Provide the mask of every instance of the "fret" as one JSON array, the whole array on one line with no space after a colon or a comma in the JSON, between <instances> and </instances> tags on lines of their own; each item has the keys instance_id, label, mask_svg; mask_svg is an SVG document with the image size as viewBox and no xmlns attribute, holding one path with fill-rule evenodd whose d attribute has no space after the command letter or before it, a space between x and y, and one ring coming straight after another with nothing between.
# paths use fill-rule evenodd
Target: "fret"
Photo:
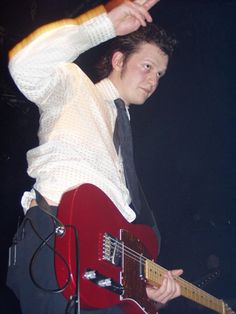
<instances>
[{"instance_id":1,"label":"fret","mask_svg":"<svg viewBox=\"0 0 236 314\"><path fill-rule=\"evenodd\" d=\"M213 296L202 290L196 286L177 276L176 280L179 284L181 289L181 295L185 297L217 312L223 314L225 313L224 305L223 301ZM164 275L167 271L166 269L158 265L152 261L147 259L145 262L145 277L147 282L155 286L160 286L163 280Z\"/></svg>"}]
</instances>

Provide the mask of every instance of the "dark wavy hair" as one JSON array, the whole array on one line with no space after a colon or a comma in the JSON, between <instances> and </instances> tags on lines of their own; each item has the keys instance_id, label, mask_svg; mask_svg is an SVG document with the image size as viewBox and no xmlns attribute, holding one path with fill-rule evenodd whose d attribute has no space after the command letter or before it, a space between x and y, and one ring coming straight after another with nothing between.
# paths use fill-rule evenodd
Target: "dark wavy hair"
<instances>
[{"instance_id":1,"label":"dark wavy hair","mask_svg":"<svg viewBox=\"0 0 236 314\"><path fill-rule=\"evenodd\" d=\"M112 66L112 57L115 52L118 51L122 52L124 56L124 64L126 63L130 55L138 51L139 48L142 43L153 43L157 45L162 51L170 57L174 51L174 47L176 44L176 40L167 34L167 32L162 28L153 23L148 23L146 27L141 27L136 31L127 35L123 36L116 37L111 40L108 48L105 53L96 65L96 69L100 80L109 76L113 69Z\"/></svg>"}]
</instances>

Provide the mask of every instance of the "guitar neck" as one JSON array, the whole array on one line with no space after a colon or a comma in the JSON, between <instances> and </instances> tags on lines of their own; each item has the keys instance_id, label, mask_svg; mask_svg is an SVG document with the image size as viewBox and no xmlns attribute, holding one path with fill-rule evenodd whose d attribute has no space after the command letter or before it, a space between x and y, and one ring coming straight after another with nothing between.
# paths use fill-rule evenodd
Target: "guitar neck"
<instances>
[{"instance_id":1,"label":"guitar neck","mask_svg":"<svg viewBox=\"0 0 236 314\"><path fill-rule=\"evenodd\" d=\"M207 293L196 286L179 277L176 277L176 280L180 286L181 290L181 295L184 297L213 310L218 313L225 314L225 306L223 301ZM163 280L165 274L167 270L155 263L150 260L146 260L145 265L145 277L149 284L156 286L160 286Z\"/></svg>"}]
</instances>

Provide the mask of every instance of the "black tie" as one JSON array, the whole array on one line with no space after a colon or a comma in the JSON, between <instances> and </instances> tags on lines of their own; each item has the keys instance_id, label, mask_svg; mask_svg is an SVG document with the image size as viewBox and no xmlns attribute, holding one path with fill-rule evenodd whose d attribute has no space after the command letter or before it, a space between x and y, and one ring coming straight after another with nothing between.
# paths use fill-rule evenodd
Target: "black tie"
<instances>
[{"instance_id":1,"label":"black tie","mask_svg":"<svg viewBox=\"0 0 236 314\"><path fill-rule=\"evenodd\" d=\"M113 138L116 149L118 153L120 147L123 160L124 174L125 174L126 184L130 194L133 208L138 216L135 221L137 223L141 223L150 225L154 230L159 240L159 245L158 249L160 249L160 233L158 229L154 215L148 203L140 184L136 173L134 161L132 133L129 119L126 111L125 104L123 100L119 98L114 101L117 108L117 116Z\"/></svg>"},{"instance_id":2,"label":"black tie","mask_svg":"<svg viewBox=\"0 0 236 314\"><path fill-rule=\"evenodd\" d=\"M129 119L126 111L125 104L123 100L119 98L115 100L115 104L117 108L117 116L114 133L114 142L117 152L120 146L121 153L123 161L124 172L126 181L126 184L130 194L132 200L132 204L137 214L139 214L141 210L142 203L140 197L140 192L139 183L136 172L134 162L132 133Z\"/></svg>"}]
</instances>

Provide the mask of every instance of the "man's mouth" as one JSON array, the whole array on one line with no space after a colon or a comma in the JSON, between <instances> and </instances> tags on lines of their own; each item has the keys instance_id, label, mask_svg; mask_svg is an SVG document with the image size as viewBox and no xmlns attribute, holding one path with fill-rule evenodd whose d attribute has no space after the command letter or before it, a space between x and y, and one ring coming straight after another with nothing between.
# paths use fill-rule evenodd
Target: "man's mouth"
<instances>
[{"instance_id":1,"label":"man's mouth","mask_svg":"<svg viewBox=\"0 0 236 314\"><path fill-rule=\"evenodd\" d=\"M145 88L141 87L141 91L142 89L148 97L151 93L151 89L147 88Z\"/></svg>"}]
</instances>

